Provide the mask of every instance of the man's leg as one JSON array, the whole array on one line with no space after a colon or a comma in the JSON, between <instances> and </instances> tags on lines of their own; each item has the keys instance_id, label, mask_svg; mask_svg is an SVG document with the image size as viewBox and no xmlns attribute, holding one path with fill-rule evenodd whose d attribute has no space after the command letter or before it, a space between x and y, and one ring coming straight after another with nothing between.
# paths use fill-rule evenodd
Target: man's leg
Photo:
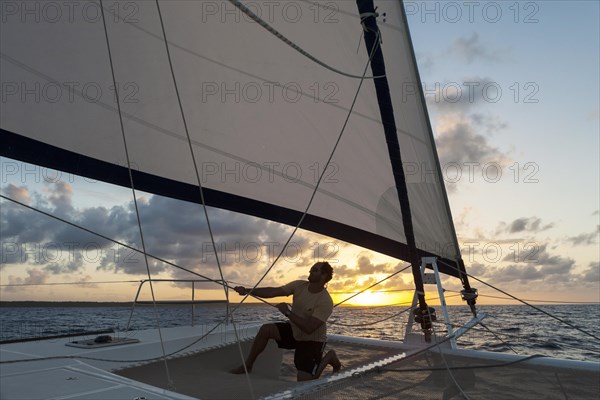
<instances>
[{"instance_id":1,"label":"man's leg","mask_svg":"<svg viewBox=\"0 0 600 400\"><path fill-rule=\"evenodd\" d=\"M297 380L298 382L311 380L315 379L310 373L303 371L298 370L297 373Z\"/></svg>"},{"instance_id":2,"label":"man's leg","mask_svg":"<svg viewBox=\"0 0 600 400\"><path fill-rule=\"evenodd\" d=\"M325 346L325 343L319 342L306 342L298 341L294 357L294 363L297 369L297 381L304 381L316 379L320 376L325 366L332 363L339 362L334 351L332 350L322 357L322 352Z\"/></svg>"},{"instance_id":3,"label":"man's leg","mask_svg":"<svg viewBox=\"0 0 600 400\"><path fill-rule=\"evenodd\" d=\"M247 372L251 372L254 364L259 354L263 352L270 338L271 339L279 341L281 339L278 328L275 324L266 324L261 326L255 338L248 356L245 363ZM234 374L242 374L246 372L243 365L229 371Z\"/></svg>"}]
</instances>

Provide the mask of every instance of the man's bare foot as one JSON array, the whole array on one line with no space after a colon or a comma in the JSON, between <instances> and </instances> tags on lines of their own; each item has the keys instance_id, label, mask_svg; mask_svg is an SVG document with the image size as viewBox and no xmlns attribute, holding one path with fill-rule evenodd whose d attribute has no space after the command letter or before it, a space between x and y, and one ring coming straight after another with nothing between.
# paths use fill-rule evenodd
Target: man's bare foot
<instances>
[{"instance_id":1,"label":"man's bare foot","mask_svg":"<svg viewBox=\"0 0 600 400\"><path fill-rule=\"evenodd\" d=\"M243 365L240 366L229 371L232 374L245 374L246 371ZM246 367L248 373L252 372L252 368Z\"/></svg>"},{"instance_id":2,"label":"man's bare foot","mask_svg":"<svg viewBox=\"0 0 600 400\"><path fill-rule=\"evenodd\" d=\"M330 351L333 351L333 354L329 363L333 369L333 373L340 372L340 369L342 369L342 364L333 350Z\"/></svg>"},{"instance_id":3,"label":"man's bare foot","mask_svg":"<svg viewBox=\"0 0 600 400\"><path fill-rule=\"evenodd\" d=\"M329 355L328 365L331 365L333 369L333 373L335 373L339 372L342 366L342 365L337 356L334 350L330 350L325 356Z\"/></svg>"},{"instance_id":4,"label":"man's bare foot","mask_svg":"<svg viewBox=\"0 0 600 400\"><path fill-rule=\"evenodd\" d=\"M342 366L341 362L339 360L335 351L330 349L323 357L317 369L313 379L319 378L322 373L327 365L331 365L333 369L333 373L339 372Z\"/></svg>"}]
</instances>

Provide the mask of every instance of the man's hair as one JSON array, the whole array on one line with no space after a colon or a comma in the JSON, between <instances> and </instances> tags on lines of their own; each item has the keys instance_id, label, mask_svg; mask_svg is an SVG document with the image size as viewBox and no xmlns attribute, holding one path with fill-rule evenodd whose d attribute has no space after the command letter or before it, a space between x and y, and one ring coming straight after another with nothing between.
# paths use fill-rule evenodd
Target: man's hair
<instances>
[{"instance_id":1,"label":"man's hair","mask_svg":"<svg viewBox=\"0 0 600 400\"><path fill-rule=\"evenodd\" d=\"M321 272L325 274L326 274L327 280L326 278L326 282L328 282L332 279L333 275L333 269L331 265L327 262L321 262Z\"/></svg>"}]
</instances>

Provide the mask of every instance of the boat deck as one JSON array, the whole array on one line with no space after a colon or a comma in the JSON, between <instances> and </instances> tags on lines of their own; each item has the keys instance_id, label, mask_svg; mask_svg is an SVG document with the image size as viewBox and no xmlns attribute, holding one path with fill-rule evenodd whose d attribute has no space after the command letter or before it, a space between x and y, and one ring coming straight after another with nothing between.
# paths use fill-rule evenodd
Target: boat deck
<instances>
[{"instance_id":1,"label":"boat deck","mask_svg":"<svg viewBox=\"0 0 600 400\"><path fill-rule=\"evenodd\" d=\"M244 398L258 398L297 387L296 372L293 361L293 351L277 349L275 345L270 346L258 359L252 372L247 378L245 374L233 375L228 371L242 364L238 346L233 344L228 346L173 359L168 361L169 374L173 384L169 387L164 362L158 361L144 365L116 371L118 375L166 389L170 388L180 393L193 397L205 399ZM373 363L403 353L400 349L332 340L327 348L334 348L343 364L345 371L354 370L360 367L368 366ZM320 381L326 381L333 371L329 366L324 372ZM241 343L245 355L249 350L251 341L247 340ZM272 368L264 365L274 360L276 367Z\"/></svg>"},{"instance_id":2,"label":"boat deck","mask_svg":"<svg viewBox=\"0 0 600 400\"><path fill-rule=\"evenodd\" d=\"M251 375L232 375L227 371L241 364L240 348L247 353L258 327L238 328L239 344L231 331L214 332L198 342L207 327L183 327L163 329L162 333L167 362L159 358L162 353L157 330L129 332L129 338L140 340L114 346L104 346L89 349L69 346L69 342L82 339L59 339L0 345L0 399L179 399L312 398L345 399L349 398L392 399L400 397L431 399L462 398L461 390L471 398L486 399L598 399L600 395L600 363L561 360L542 357L527 359L521 356L444 348L443 354L436 347L425 353L417 342L410 347L403 343L355 338L332 335L327 347L335 349L343 365L343 370L333 376L328 368L319 380L296 383L292 351L283 351L271 343L259 358Z\"/></svg>"}]
</instances>

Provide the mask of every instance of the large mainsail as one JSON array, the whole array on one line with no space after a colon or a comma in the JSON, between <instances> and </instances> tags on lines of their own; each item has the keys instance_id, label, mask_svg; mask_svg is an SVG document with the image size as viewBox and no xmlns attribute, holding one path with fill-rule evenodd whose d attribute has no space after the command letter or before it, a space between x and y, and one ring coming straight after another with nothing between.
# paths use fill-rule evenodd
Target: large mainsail
<instances>
[{"instance_id":1,"label":"large mainsail","mask_svg":"<svg viewBox=\"0 0 600 400\"><path fill-rule=\"evenodd\" d=\"M64 9L59 19L39 2L18 2L3 13L0 40L0 76L2 83L0 155L129 187L128 161L123 145L125 135L136 189L200 203L198 187L201 182L206 204L296 225L307 207L321 173L326 169L302 227L412 262L397 189L375 88L371 78L363 82L347 126L343 127L370 57L361 41L363 31L356 2L251 2L252 9L272 28L323 63L354 76L347 76L315 63L225 1L177 1L159 2L166 32L162 32L156 2L102 2L106 13L106 32L98 3L89 1ZM401 152L417 255L437 255L453 266L459 265L460 256L437 159L403 11L400 1L375 1L379 13L387 16L379 21L397 138ZM183 109L197 165L196 175L182 118ZM117 86L115 91L107 47L108 36ZM328 168L327 161L341 132L342 137ZM119 94L123 125L121 129L115 93ZM444 273L458 275L457 268L440 266ZM165 38L171 50L172 65L165 50ZM179 85L179 99L173 85L172 73Z\"/></svg>"}]
</instances>

